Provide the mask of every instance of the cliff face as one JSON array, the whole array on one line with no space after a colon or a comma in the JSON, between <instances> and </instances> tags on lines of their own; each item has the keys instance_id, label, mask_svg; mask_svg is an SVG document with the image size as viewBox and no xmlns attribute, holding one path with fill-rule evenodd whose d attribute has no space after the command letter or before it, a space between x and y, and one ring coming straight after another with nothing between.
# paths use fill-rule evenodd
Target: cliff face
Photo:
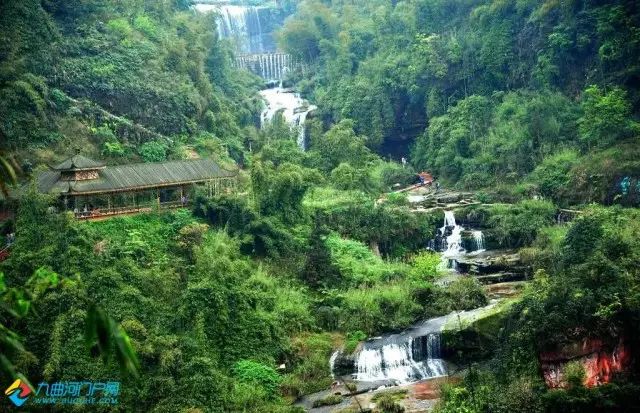
<instances>
[{"instance_id":1,"label":"cliff face","mask_svg":"<svg viewBox=\"0 0 640 413\"><path fill-rule=\"evenodd\" d=\"M583 341L563 346L555 351L540 353L540 359L543 375L547 386L551 388L563 388L567 386L566 378L564 373L566 365L570 362L577 361L583 365L586 374L583 384L587 387L593 387L610 382L614 375L627 370L631 363L631 350L622 338L614 345L608 344L599 339L584 339Z\"/></svg>"}]
</instances>

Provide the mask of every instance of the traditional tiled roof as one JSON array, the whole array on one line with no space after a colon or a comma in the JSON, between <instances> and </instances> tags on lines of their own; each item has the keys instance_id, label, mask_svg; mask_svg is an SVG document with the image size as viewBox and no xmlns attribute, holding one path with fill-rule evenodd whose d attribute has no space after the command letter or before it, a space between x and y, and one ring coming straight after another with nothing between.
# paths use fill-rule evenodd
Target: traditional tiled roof
<instances>
[{"instance_id":1,"label":"traditional tiled roof","mask_svg":"<svg viewBox=\"0 0 640 413\"><path fill-rule=\"evenodd\" d=\"M104 164L78 154L51 168L58 171L73 171L92 170L104 168Z\"/></svg>"},{"instance_id":2,"label":"traditional tiled roof","mask_svg":"<svg viewBox=\"0 0 640 413\"><path fill-rule=\"evenodd\" d=\"M44 172L38 176L37 183L38 190L43 193L62 194L90 194L116 192L171 186L183 184L203 182L217 178L232 177L236 176L237 172L224 169L211 159L197 159L195 160L172 161L157 163L145 163L111 166L107 166L99 170L97 179L70 181L62 179L60 170L54 169ZM96 166L85 169L96 169ZM61 166L68 166L64 162Z\"/></svg>"}]
</instances>

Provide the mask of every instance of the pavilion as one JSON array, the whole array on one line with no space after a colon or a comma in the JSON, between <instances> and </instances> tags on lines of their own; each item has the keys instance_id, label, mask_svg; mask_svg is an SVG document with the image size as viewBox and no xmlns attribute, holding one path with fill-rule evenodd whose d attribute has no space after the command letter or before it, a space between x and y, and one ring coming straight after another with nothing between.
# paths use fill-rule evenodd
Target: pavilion
<instances>
[{"instance_id":1,"label":"pavilion","mask_svg":"<svg viewBox=\"0 0 640 413\"><path fill-rule=\"evenodd\" d=\"M209 197L236 190L238 172L224 169L211 159L199 159L161 162L157 163L140 163L108 166L78 154L40 174L37 178L37 188L40 193L59 195L62 209L73 211L77 219L98 219L111 216L149 211L155 208L174 208L185 206L195 186L202 186Z\"/></svg>"}]
</instances>

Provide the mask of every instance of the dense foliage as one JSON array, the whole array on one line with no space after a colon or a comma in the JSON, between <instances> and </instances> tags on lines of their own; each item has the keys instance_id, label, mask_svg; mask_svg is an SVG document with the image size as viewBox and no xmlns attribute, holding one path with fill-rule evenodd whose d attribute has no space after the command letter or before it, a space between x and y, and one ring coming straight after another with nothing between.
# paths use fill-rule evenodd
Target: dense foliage
<instances>
[{"instance_id":1,"label":"dense foliage","mask_svg":"<svg viewBox=\"0 0 640 413\"><path fill-rule=\"evenodd\" d=\"M0 148L21 154L22 163L54 162L62 156L81 147L86 152L118 162L130 158L151 161L185 157L187 150L200 150L221 157L228 151L215 151L217 145L228 150L242 144L241 126L253 124L260 104L254 94L258 84L248 75L232 70L230 49L216 36L214 16L196 14L186 9L183 2L163 1L156 2L46 1L29 0L24 2L4 1L0 7L0 22L3 32L0 42Z\"/></svg>"},{"instance_id":2,"label":"dense foliage","mask_svg":"<svg viewBox=\"0 0 640 413\"><path fill-rule=\"evenodd\" d=\"M320 106L320 115L325 123L352 122L357 135L362 135L368 148L400 158L410 152L413 165L419 169L428 169L449 182L470 188L480 188L504 184L527 183L530 191L564 203L611 202L614 188L624 176L637 176L640 168L636 161L619 165L607 150L631 143L637 152L639 96L637 92L640 14L632 1L603 2L505 1L492 0L448 2L429 0L389 2L364 0L348 2L305 0L280 33L280 44L288 51L306 60L313 68L313 75L299 80L300 89ZM586 160L596 155L612 163L607 174L602 174L597 164L586 165ZM595 194L586 187L601 186L605 191ZM565 185L576 188L567 194Z\"/></svg>"}]
</instances>

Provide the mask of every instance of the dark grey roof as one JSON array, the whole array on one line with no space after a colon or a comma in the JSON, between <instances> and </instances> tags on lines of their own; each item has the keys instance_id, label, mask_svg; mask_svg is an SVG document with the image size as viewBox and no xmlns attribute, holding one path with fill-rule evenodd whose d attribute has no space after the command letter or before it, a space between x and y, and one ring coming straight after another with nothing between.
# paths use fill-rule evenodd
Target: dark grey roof
<instances>
[{"instance_id":1,"label":"dark grey roof","mask_svg":"<svg viewBox=\"0 0 640 413\"><path fill-rule=\"evenodd\" d=\"M94 169L98 169L104 167L104 164L78 154L67 159L61 163L52 168L55 170L60 171L88 170Z\"/></svg>"},{"instance_id":2,"label":"dark grey roof","mask_svg":"<svg viewBox=\"0 0 640 413\"><path fill-rule=\"evenodd\" d=\"M66 194L85 194L115 192L131 190L171 186L182 184L202 182L217 178L237 176L237 172L224 169L211 159L198 159L196 160L172 161L157 163L142 163L125 165L107 166L99 172L99 178L95 179L75 181L60 180L61 173L57 170L46 171L39 175L37 181L38 190L43 193Z\"/></svg>"}]
</instances>

